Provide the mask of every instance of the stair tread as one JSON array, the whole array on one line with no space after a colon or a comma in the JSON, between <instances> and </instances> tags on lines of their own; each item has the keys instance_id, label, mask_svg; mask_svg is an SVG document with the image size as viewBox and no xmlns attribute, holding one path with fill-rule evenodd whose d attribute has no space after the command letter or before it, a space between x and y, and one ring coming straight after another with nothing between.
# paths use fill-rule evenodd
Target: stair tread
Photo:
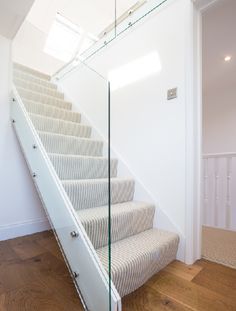
<instances>
[{"instance_id":1,"label":"stair tread","mask_svg":"<svg viewBox=\"0 0 236 311\"><path fill-rule=\"evenodd\" d=\"M99 143L103 143L103 141L101 140L94 139L82 137L76 137L71 135L67 135L55 133L44 131L38 131L38 133L43 135L45 134L52 137L57 137L61 138L60 137L66 140L74 140L83 141ZM51 153L55 153L53 152L48 152Z\"/></svg>"},{"instance_id":2,"label":"stair tread","mask_svg":"<svg viewBox=\"0 0 236 311\"><path fill-rule=\"evenodd\" d=\"M35 82L23 79L24 78L14 77L14 84L19 87L28 89L28 90L38 93L42 92L39 90L37 90L37 88L39 89L46 90L44 91L49 92L52 94L48 94L46 93L46 95L52 96L60 99L64 99L64 94L56 89L51 88L43 85L41 85ZM34 89L32 90L31 87L35 87L36 89ZM25 84L26 86L25 88L22 84ZM43 94L45 94L44 92Z\"/></svg>"},{"instance_id":3,"label":"stair tread","mask_svg":"<svg viewBox=\"0 0 236 311\"><path fill-rule=\"evenodd\" d=\"M66 109L61 108L50 104L43 103L28 99L22 98L25 106L28 112L42 116L53 118L60 120L69 121L77 123L80 123L81 119L81 114L78 112Z\"/></svg>"},{"instance_id":4,"label":"stair tread","mask_svg":"<svg viewBox=\"0 0 236 311\"><path fill-rule=\"evenodd\" d=\"M62 183L65 184L88 184L97 183L95 184L104 183L108 183L108 178L98 178L94 179L87 179L69 180L63 180ZM115 183L116 182L118 183L126 181L134 181L134 179L129 177L114 177L116 178L111 178L111 183Z\"/></svg>"},{"instance_id":5,"label":"stair tread","mask_svg":"<svg viewBox=\"0 0 236 311\"><path fill-rule=\"evenodd\" d=\"M108 201L108 178L100 178L98 179L92 179L70 180L62 180L62 184L70 199L76 211L77 210L88 208L92 208L106 205ZM133 200L135 184L133 179L129 178L111 178L111 204L121 203Z\"/></svg>"},{"instance_id":6,"label":"stair tread","mask_svg":"<svg viewBox=\"0 0 236 311\"><path fill-rule=\"evenodd\" d=\"M81 114L78 112L74 111L70 110L72 111L68 111L68 109L57 107L47 104L35 101L35 100L24 99L24 101L34 104L40 105L40 106L55 109L63 112L67 112Z\"/></svg>"},{"instance_id":7,"label":"stair tread","mask_svg":"<svg viewBox=\"0 0 236 311\"><path fill-rule=\"evenodd\" d=\"M35 113L29 112L29 115L33 115L31 116L42 119L43 120L41 121L46 120L53 122L62 122L69 125L73 125L75 126L82 127L91 128L91 126L76 122L67 120L63 120L59 118L55 118L50 116L46 116Z\"/></svg>"},{"instance_id":8,"label":"stair tread","mask_svg":"<svg viewBox=\"0 0 236 311\"><path fill-rule=\"evenodd\" d=\"M72 154L81 155L98 156L102 156L103 145L103 141L93 139L89 138L79 137L74 136L48 132L44 131L39 131L38 129L38 133L45 148L48 153Z\"/></svg>"},{"instance_id":9,"label":"stair tread","mask_svg":"<svg viewBox=\"0 0 236 311\"><path fill-rule=\"evenodd\" d=\"M34 83L44 86L46 86L51 89L57 90L57 85L50 81L51 80L46 80L32 74L28 72L22 71L16 68L14 68L13 71L13 76L19 78L19 77L25 81L34 81Z\"/></svg>"},{"instance_id":10,"label":"stair tread","mask_svg":"<svg viewBox=\"0 0 236 311\"><path fill-rule=\"evenodd\" d=\"M90 138L91 134L91 130L92 130L90 126L85 125L75 122L69 121L65 121L61 119L59 119L43 116L38 114L30 113L29 114L29 115L36 129L42 131L46 131L51 133L55 133L77 137L83 137Z\"/></svg>"},{"instance_id":11,"label":"stair tread","mask_svg":"<svg viewBox=\"0 0 236 311\"><path fill-rule=\"evenodd\" d=\"M53 96L46 94L42 94L33 90L31 90L27 88L25 88L18 86L17 89L26 91L27 92L32 93L36 95L38 95L49 98L49 99L54 100L60 102L64 102L70 104L71 104L70 102L63 99L57 98ZM22 97L24 97L23 95Z\"/></svg>"},{"instance_id":12,"label":"stair tread","mask_svg":"<svg viewBox=\"0 0 236 311\"><path fill-rule=\"evenodd\" d=\"M51 78L50 75L44 73L37 70L33 69L21 64L17 63L13 63L13 68L22 72L31 74L32 75L36 77L41 77L41 79L46 81L50 81Z\"/></svg>"},{"instance_id":13,"label":"stair tread","mask_svg":"<svg viewBox=\"0 0 236 311\"><path fill-rule=\"evenodd\" d=\"M48 106L54 108L59 109L65 111L63 110L70 112L74 112L70 109L72 108L65 108L57 106L56 103L54 104L45 103L37 100L37 101L33 99L29 99L24 96L25 95L20 95L21 98L24 104L25 101L30 102L32 102L37 104L44 105L48 107ZM69 104L69 102L65 102L64 100L60 101L66 103L64 104ZM18 87L17 89L19 89ZM53 99L55 99L54 97Z\"/></svg>"},{"instance_id":14,"label":"stair tread","mask_svg":"<svg viewBox=\"0 0 236 311\"><path fill-rule=\"evenodd\" d=\"M75 155L71 154L73 155L62 154L52 153L48 153L49 156L56 157L64 158L81 159L88 159L100 161L104 160L108 161L108 158L103 156L93 156L79 155ZM114 160L118 161L116 160L118 159L113 158L112 157L111 161Z\"/></svg>"},{"instance_id":15,"label":"stair tread","mask_svg":"<svg viewBox=\"0 0 236 311\"><path fill-rule=\"evenodd\" d=\"M179 238L177 234L153 228L135 235L111 244L112 262L111 260L112 279L119 293L122 297L132 292L145 283L148 279L159 271L172 261L175 259ZM105 268L108 272L109 267L108 246L97 249L97 253Z\"/></svg>"},{"instance_id":16,"label":"stair tread","mask_svg":"<svg viewBox=\"0 0 236 311\"><path fill-rule=\"evenodd\" d=\"M58 175L60 179L65 180L65 179L69 180L74 179L83 179L108 178L108 158L102 157L89 156L75 155L69 155L61 154L49 153L49 156ZM111 159L110 164L110 169L111 177L117 177L117 171L118 159Z\"/></svg>"},{"instance_id":17,"label":"stair tread","mask_svg":"<svg viewBox=\"0 0 236 311\"><path fill-rule=\"evenodd\" d=\"M125 202L111 205L111 216L115 216L121 214L121 213L132 212L132 211L137 209L141 209L145 207L154 207L154 205L146 202L130 201L129 202ZM81 210L77 211L77 213L81 221L84 222L98 219L103 218L107 218L108 216L108 205L104 205L106 206L97 207L91 208L93 209Z\"/></svg>"},{"instance_id":18,"label":"stair tread","mask_svg":"<svg viewBox=\"0 0 236 311\"><path fill-rule=\"evenodd\" d=\"M128 237L149 229L153 227L153 221L155 210L155 206L149 203L133 201L128 202L120 203L111 205L111 240L114 244L114 242ZM96 249L108 244L108 206L95 207L90 209L77 211L77 215L84 227L93 245Z\"/></svg>"}]
</instances>

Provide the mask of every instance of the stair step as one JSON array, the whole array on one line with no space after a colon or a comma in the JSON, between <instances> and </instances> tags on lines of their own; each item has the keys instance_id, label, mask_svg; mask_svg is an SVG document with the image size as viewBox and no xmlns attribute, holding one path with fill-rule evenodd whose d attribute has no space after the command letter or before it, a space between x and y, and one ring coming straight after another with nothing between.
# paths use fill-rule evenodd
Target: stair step
<instances>
[{"instance_id":1,"label":"stair step","mask_svg":"<svg viewBox=\"0 0 236 311\"><path fill-rule=\"evenodd\" d=\"M81 155L96 156L101 157L103 152L103 142L101 141L83 138L77 138L77 137L51 133L38 131L38 133L45 148L48 153L66 154L75 155Z\"/></svg>"},{"instance_id":2,"label":"stair step","mask_svg":"<svg viewBox=\"0 0 236 311\"><path fill-rule=\"evenodd\" d=\"M71 110L72 106L72 104L71 103L64 100L58 99L51 96L46 95L38 93L19 87L17 87L17 89L20 95L23 99L23 102L25 98L26 99L42 103L43 104L45 104L55 106L59 108Z\"/></svg>"},{"instance_id":3,"label":"stair step","mask_svg":"<svg viewBox=\"0 0 236 311\"><path fill-rule=\"evenodd\" d=\"M75 210L78 210L102 206L108 204L108 177L103 179L97 179L75 180L67 180L61 181L68 195ZM133 179L125 178L112 178L111 181L111 204L121 203L123 202L132 201L133 199L135 184Z\"/></svg>"},{"instance_id":4,"label":"stair step","mask_svg":"<svg viewBox=\"0 0 236 311\"><path fill-rule=\"evenodd\" d=\"M52 163L60 179L71 179L69 180L76 179L86 179L107 178L108 176L108 158L99 157L93 157L83 156L69 155L53 154L49 154ZM117 159L111 159L110 165L111 177L117 177L117 166L118 162Z\"/></svg>"},{"instance_id":5,"label":"stair step","mask_svg":"<svg viewBox=\"0 0 236 311\"><path fill-rule=\"evenodd\" d=\"M35 114L29 113L30 117L34 125L37 130L47 132L60 134L78 137L82 137L89 138L91 135L91 127L89 126L79 124L74 122L66 121L65 121L58 119L42 116Z\"/></svg>"},{"instance_id":6,"label":"stair step","mask_svg":"<svg viewBox=\"0 0 236 311\"><path fill-rule=\"evenodd\" d=\"M111 264L112 276L112 280L121 297L123 297L134 291L140 287L145 283L155 274L175 259L179 240L178 235L168 232L156 229L151 229L111 244L111 249L112 259ZM97 253L105 268L108 272L109 267L108 252L108 246L97 249Z\"/></svg>"},{"instance_id":7,"label":"stair step","mask_svg":"<svg viewBox=\"0 0 236 311\"><path fill-rule=\"evenodd\" d=\"M14 85L15 83L16 87L19 87L30 90L31 91L38 93L47 95L52 96L59 99L64 99L64 94L54 89L39 85L39 84L21 79L20 79L16 77L14 79Z\"/></svg>"},{"instance_id":8,"label":"stair step","mask_svg":"<svg viewBox=\"0 0 236 311\"><path fill-rule=\"evenodd\" d=\"M111 205L111 242L114 243L115 242L147 230L153 228L153 222L155 210L155 206L151 204L140 202L136 202L132 201L130 202L126 202L124 203ZM82 223L93 245L96 249L108 245L108 206L104 206L77 211L78 217Z\"/></svg>"},{"instance_id":9,"label":"stair step","mask_svg":"<svg viewBox=\"0 0 236 311\"><path fill-rule=\"evenodd\" d=\"M22 80L31 82L39 85L44 86L48 88L56 90L58 86L49 81L45 80L42 79L29 73L18 70L19 69L14 69L13 72L13 76L16 78L22 79Z\"/></svg>"},{"instance_id":10,"label":"stair step","mask_svg":"<svg viewBox=\"0 0 236 311\"><path fill-rule=\"evenodd\" d=\"M24 99L23 102L26 109L29 113L32 113L40 115L57 119L61 119L65 121L68 121L80 123L81 119L81 114L77 112L74 112L69 110L57 108L54 106L43 104L28 100Z\"/></svg>"},{"instance_id":11,"label":"stair step","mask_svg":"<svg viewBox=\"0 0 236 311\"><path fill-rule=\"evenodd\" d=\"M14 63L13 66L13 68L18 70L22 72L28 73L41 79L48 81L50 81L51 77L48 75L38 71L25 66L17 63Z\"/></svg>"}]
</instances>

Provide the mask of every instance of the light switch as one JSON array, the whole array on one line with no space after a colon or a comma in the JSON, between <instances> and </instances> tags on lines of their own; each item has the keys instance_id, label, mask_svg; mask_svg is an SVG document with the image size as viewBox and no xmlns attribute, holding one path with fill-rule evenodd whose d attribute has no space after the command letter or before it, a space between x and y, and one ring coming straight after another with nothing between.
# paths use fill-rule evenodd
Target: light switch
<instances>
[{"instance_id":1,"label":"light switch","mask_svg":"<svg viewBox=\"0 0 236 311\"><path fill-rule=\"evenodd\" d=\"M174 89L169 89L167 93L167 100L169 100L177 98L177 88L172 88Z\"/></svg>"}]
</instances>

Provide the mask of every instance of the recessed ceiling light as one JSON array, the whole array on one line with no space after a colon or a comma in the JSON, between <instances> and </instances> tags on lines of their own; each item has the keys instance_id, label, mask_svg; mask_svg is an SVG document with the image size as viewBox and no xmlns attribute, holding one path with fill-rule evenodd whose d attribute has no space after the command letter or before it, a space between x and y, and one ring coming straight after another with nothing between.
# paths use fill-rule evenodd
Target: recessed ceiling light
<instances>
[{"instance_id":1,"label":"recessed ceiling light","mask_svg":"<svg viewBox=\"0 0 236 311\"><path fill-rule=\"evenodd\" d=\"M225 62L229 62L231 60L231 56L227 56L224 58Z\"/></svg>"}]
</instances>

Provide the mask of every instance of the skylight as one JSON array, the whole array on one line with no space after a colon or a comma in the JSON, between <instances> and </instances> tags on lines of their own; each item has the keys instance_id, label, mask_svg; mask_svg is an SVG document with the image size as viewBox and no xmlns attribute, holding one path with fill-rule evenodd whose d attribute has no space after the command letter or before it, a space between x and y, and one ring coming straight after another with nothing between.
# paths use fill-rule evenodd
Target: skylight
<instances>
[{"instance_id":1,"label":"skylight","mask_svg":"<svg viewBox=\"0 0 236 311\"><path fill-rule=\"evenodd\" d=\"M112 90L115 90L143 79L151 75L156 74L161 71L162 67L158 53L154 51L146 55L136 59L109 72L109 79L111 82L111 86Z\"/></svg>"},{"instance_id":2,"label":"skylight","mask_svg":"<svg viewBox=\"0 0 236 311\"><path fill-rule=\"evenodd\" d=\"M83 31L79 27L60 15L61 14L57 14L56 18L52 26L47 39L45 47L44 52L52 56L65 62L69 62L75 55L78 50L82 37Z\"/></svg>"}]
</instances>

